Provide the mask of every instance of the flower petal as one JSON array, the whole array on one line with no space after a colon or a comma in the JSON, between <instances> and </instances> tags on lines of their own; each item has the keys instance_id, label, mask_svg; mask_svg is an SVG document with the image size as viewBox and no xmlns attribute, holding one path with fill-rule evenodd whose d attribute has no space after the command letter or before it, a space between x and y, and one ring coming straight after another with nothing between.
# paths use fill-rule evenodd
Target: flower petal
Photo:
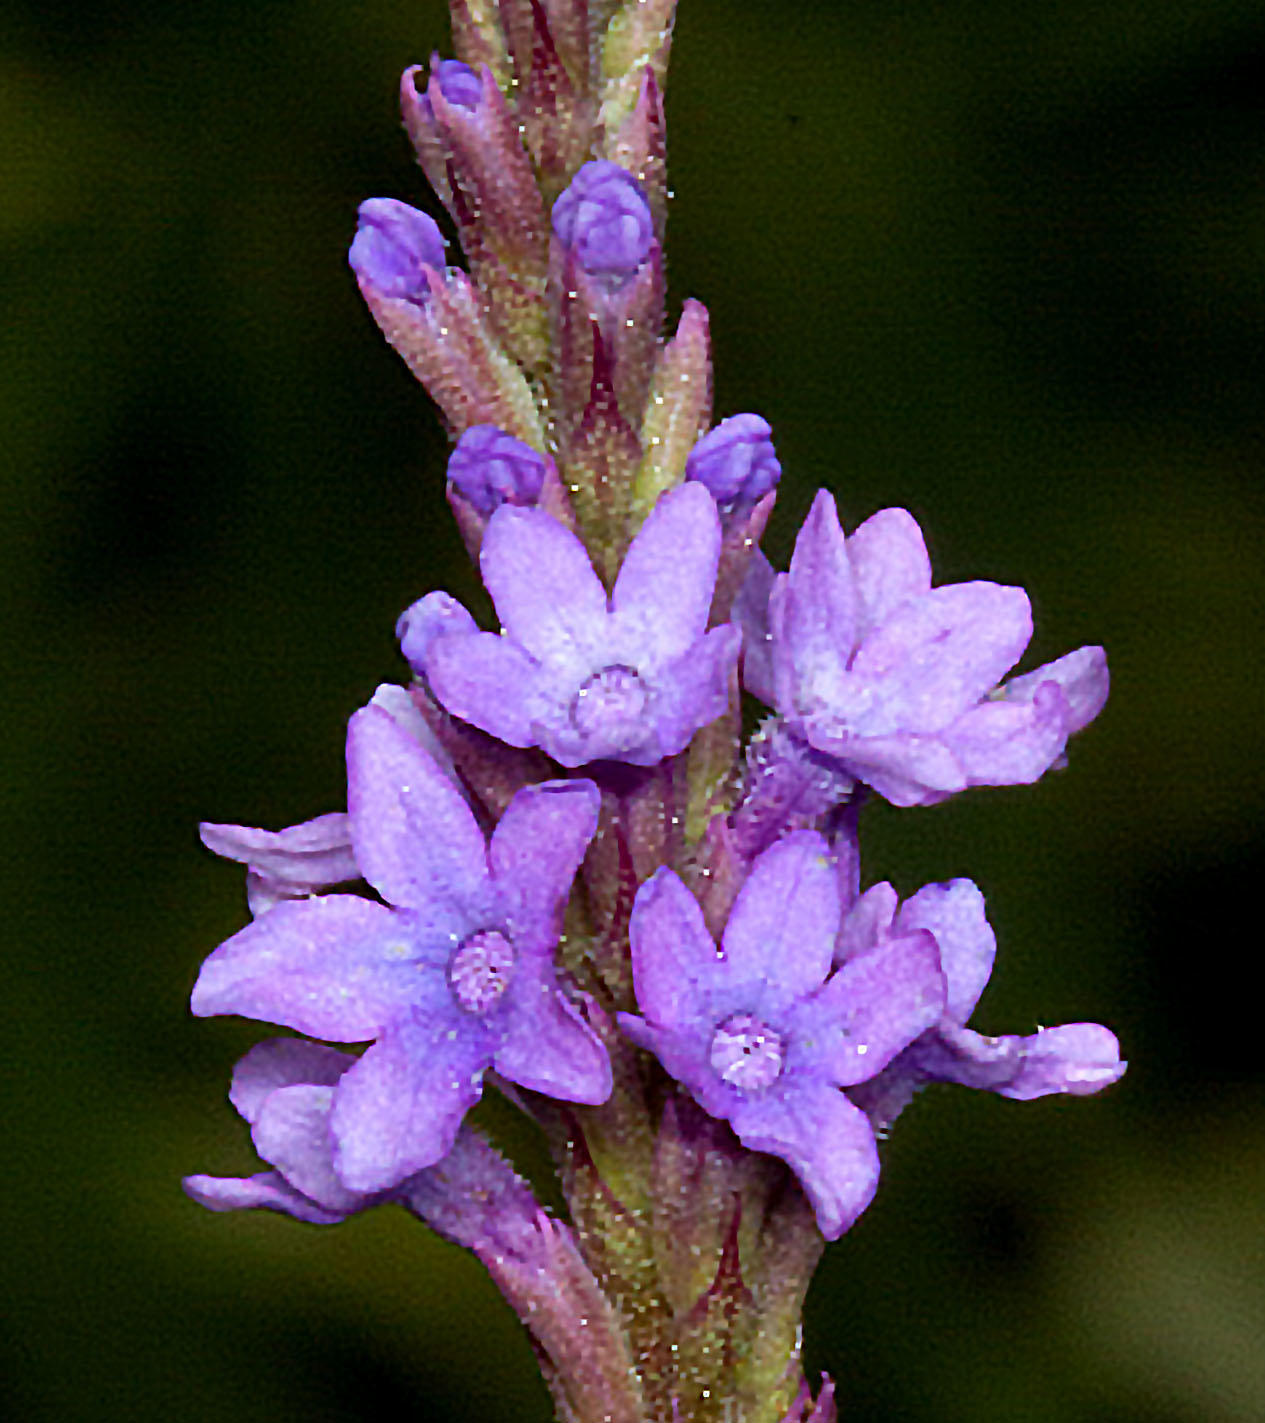
<instances>
[{"instance_id":1,"label":"flower petal","mask_svg":"<svg viewBox=\"0 0 1265 1423\"><path fill-rule=\"evenodd\" d=\"M352 852L346 814L332 813L274 832L244 826L204 823L198 827L202 843L216 855L248 865L257 871L295 885L321 889L361 878Z\"/></svg>"},{"instance_id":2,"label":"flower petal","mask_svg":"<svg viewBox=\"0 0 1265 1423\"><path fill-rule=\"evenodd\" d=\"M812 1203L821 1233L830 1241L843 1234L871 1201L877 1186L880 1165L873 1132L865 1115L836 1090L818 1082L781 1097L768 1095L746 1099L730 1118L735 1133L747 1148L779 1156L791 1167Z\"/></svg>"},{"instance_id":3,"label":"flower petal","mask_svg":"<svg viewBox=\"0 0 1265 1423\"><path fill-rule=\"evenodd\" d=\"M633 905L629 933L635 993L640 1009L655 1026L672 1027L693 1022L704 1011L709 992L724 980L724 961L706 928L701 909L686 885L673 871L664 866L640 887Z\"/></svg>"},{"instance_id":4,"label":"flower petal","mask_svg":"<svg viewBox=\"0 0 1265 1423\"><path fill-rule=\"evenodd\" d=\"M937 1022L943 1012L945 987L934 940L929 933L917 932L885 943L841 966L816 996L797 1009L796 1030L792 1037L787 1069L797 1072L824 1073L839 1086L849 1086L875 1076L899 1051Z\"/></svg>"},{"instance_id":5,"label":"flower petal","mask_svg":"<svg viewBox=\"0 0 1265 1423\"><path fill-rule=\"evenodd\" d=\"M898 895L889 882L879 882L868 889L855 901L843 921L834 952L835 963L841 963L873 949L889 933L898 905Z\"/></svg>"},{"instance_id":6,"label":"flower petal","mask_svg":"<svg viewBox=\"0 0 1265 1423\"><path fill-rule=\"evenodd\" d=\"M747 691L770 707L775 703L772 638L769 616L769 600L774 586L775 572L765 554L758 547L753 550L747 573L733 605L733 619L742 629L742 684Z\"/></svg>"},{"instance_id":7,"label":"flower petal","mask_svg":"<svg viewBox=\"0 0 1265 1423\"><path fill-rule=\"evenodd\" d=\"M808 829L789 833L757 857L737 897L724 932L722 947L731 984L763 980L766 986L760 1001L771 1012L820 988L827 975L840 922L840 901L836 868L824 836Z\"/></svg>"},{"instance_id":8,"label":"flower petal","mask_svg":"<svg viewBox=\"0 0 1265 1423\"><path fill-rule=\"evenodd\" d=\"M793 665L797 704L801 710L831 702L845 672L856 641L857 594L844 536L831 494L821 489L798 536L787 577L780 616L775 627L775 659L786 659Z\"/></svg>"},{"instance_id":9,"label":"flower petal","mask_svg":"<svg viewBox=\"0 0 1265 1423\"><path fill-rule=\"evenodd\" d=\"M410 999L408 968L394 961L389 949L399 934L396 918L387 907L353 896L332 895L296 902L281 903L219 946L205 961L192 993L191 1008L196 1016L234 1014L280 1024L330 1041L357 1042L371 1039Z\"/></svg>"},{"instance_id":10,"label":"flower petal","mask_svg":"<svg viewBox=\"0 0 1265 1423\"><path fill-rule=\"evenodd\" d=\"M931 587L931 567L922 533L916 521L908 511L900 508L888 508L879 511L863 522L847 539L847 549L856 582L865 630L881 624L906 602L929 591Z\"/></svg>"},{"instance_id":11,"label":"flower petal","mask_svg":"<svg viewBox=\"0 0 1265 1423\"><path fill-rule=\"evenodd\" d=\"M985 1037L968 1029L945 1025L910 1051L916 1069L924 1079L952 1082L1021 1100L1057 1093L1083 1095L1095 1092L1118 1080L1125 1070L1115 1035L1099 1024L1077 1023L1043 1029L1030 1036Z\"/></svg>"},{"instance_id":12,"label":"flower petal","mask_svg":"<svg viewBox=\"0 0 1265 1423\"><path fill-rule=\"evenodd\" d=\"M443 639L433 645L428 663L429 681L435 696L449 713L513 747L537 745L535 722L556 710L549 694L551 678L511 639L491 633L476 633L466 637Z\"/></svg>"},{"instance_id":13,"label":"flower petal","mask_svg":"<svg viewBox=\"0 0 1265 1423\"><path fill-rule=\"evenodd\" d=\"M482 1074L492 1062L494 1040L482 1023L473 1016L457 1030L443 1016L427 1023L412 1015L398 1022L371 1047L338 1085L330 1120L335 1146L335 1171L348 1189L366 1192L388 1189L444 1157L466 1113L482 1095Z\"/></svg>"},{"instance_id":14,"label":"flower petal","mask_svg":"<svg viewBox=\"0 0 1265 1423\"><path fill-rule=\"evenodd\" d=\"M1080 730L1097 716L1105 704L1109 691L1109 676L1105 651L1099 646L1084 646L1031 672L1009 680L1002 690L1007 701L1031 701L1041 686L1048 682L1056 682L1066 696L1069 716L1067 727L1068 734Z\"/></svg>"},{"instance_id":15,"label":"flower petal","mask_svg":"<svg viewBox=\"0 0 1265 1423\"><path fill-rule=\"evenodd\" d=\"M504 630L538 661L583 672L599 666L608 631L607 597L580 539L542 510L502 505L489 520L480 555L481 573Z\"/></svg>"},{"instance_id":16,"label":"flower petal","mask_svg":"<svg viewBox=\"0 0 1265 1423\"><path fill-rule=\"evenodd\" d=\"M660 672L649 713L656 735L655 744L658 752L653 762L637 760L633 764L651 764L685 749L697 731L724 715L729 706L731 684L741 644L741 632L735 624L724 624L709 631L680 658Z\"/></svg>"},{"instance_id":17,"label":"flower petal","mask_svg":"<svg viewBox=\"0 0 1265 1423\"><path fill-rule=\"evenodd\" d=\"M352 837L358 861L367 879L389 903L424 910L436 901L459 905L477 913L488 897L489 884L484 837L467 803L438 763L382 708L371 704L352 715L347 738L348 803Z\"/></svg>"},{"instance_id":18,"label":"flower petal","mask_svg":"<svg viewBox=\"0 0 1265 1423\"><path fill-rule=\"evenodd\" d=\"M906 603L862 641L852 661L849 698L853 704L838 711L850 730L858 736L883 736L895 732L937 732L988 693L1021 655L1032 634L1029 600L1022 589L983 582L946 585Z\"/></svg>"},{"instance_id":19,"label":"flower petal","mask_svg":"<svg viewBox=\"0 0 1265 1423\"><path fill-rule=\"evenodd\" d=\"M548 952L556 945L571 885L596 829L601 800L597 787L590 780L551 781L518 791L492 834L488 855L492 877L507 920L510 933L517 951Z\"/></svg>"},{"instance_id":20,"label":"flower petal","mask_svg":"<svg viewBox=\"0 0 1265 1423\"><path fill-rule=\"evenodd\" d=\"M611 1069L606 1049L557 987L552 965L521 963L514 987L514 997L503 1023L503 1036L494 1053L495 1071L516 1084L558 1099L593 1104L606 1101L612 1089Z\"/></svg>"},{"instance_id":21,"label":"flower petal","mask_svg":"<svg viewBox=\"0 0 1265 1423\"><path fill-rule=\"evenodd\" d=\"M810 721L803 726L806 737L814 747L837 757L857 779L863 781L893 805L908 806L936 803L950 793L965 788L968 781L957 761L940 736L902 733L881 737L854 737L838 734L833 728Z\"/></svg>"},{"instance_id":22,"label":"flower petal","mask_svg":"<svg viewBox=\"0 0 1265 1423\"><path fill-rule=\"evenodd\" d=\"M279 1173L270 1171L247 1178L222 1178L205 1175L190 1175L182 1181L183 1188L192 1200L210 1210L218 1212L258 1208L271 1209L308 1223L321 1224L337 1224L346 1218L347 1212L326 1210L291 1187Z\"/></svg>"},{"instance_id":23,"label":"flower petal","mask_svg":"<svg viewBox=\"0 0 1265 1423\"><path fill-rule=\"evenodd\" d=\"M258 1155L280 1172L288 1183L324 1210L348 1214L368 1204L365 1193L349 1190L336 1176L333 1166L333 1144L328 1122L335 1089L329 1085L298 1084L273 1091L266 1099L251 1134Z\"/></svg>"},{"instance_id":24,"label":"flower petal","mask_svg":"<svg viewBox=\"0 0 1265 1423\"><path fill-rule=\"evenodd\" d=\"M1062 756L1066 743L1071 713L1061 688L1051 680L1036 687L1031 700L1014 702L1006 700L985 701L967 711L939 734L973 785L1029 784L1040 778Z\"/></svg>"},{"instance_id":25,"label":"flower petal","mask_svg":"<svg viewBox=\"0 0 1265 1423\"><path fill-rule=\"evenodd\" d=\"M628 548L610 598L616 635L622 647L630 643L643 650L635 666L658 666L683 654L705 631L715 583L721 540L720 520L714 500L703 485L691 482L672 489L659 499Z\"/></svg>"},{"instance_id":26,"label":"flower petal","mask_svg":"<svg viewBox=\"0 0 1265 1423\"><path fill-rule=\"evenodd\" d=\"M896 918L894 933L905 934L927 929L935 939L947 988L945 1012L954 1023L964 1024L971 1015L991 975L996 949L995 935L987 919L983 894L971 880L959 878L949 882L926 885L902 905Z\"/></svg>"},{"instance_id":27,"label":"flower petal","mask_svg":"<svg viewBox=\"0 0 1265 1423\"><path fill-rule=\"evenodd\" d=\"M278 1089L304 1083L332 1085L355 1063L356 1057L325 1045L297 1038L284 1037L264 1040L256 1044L239 1060L234 1069L229 1095L230 1102L245 1120L253 1126L267 1096Z\"/></svg>"},{"instance_id":28,"label":"flower petal","mask_svg":"<svg viewBox=\"0 0 1265 1423\"><path fill-rule=\"evenodd\" d=\"M477 625L467 609L447 592L435 591L418 600L402 613L397 621L395 632L403 655L413 670L420 676L427 676L432 648L438 639L452 635L468 636L478 631Z\"/></svg>"}]
</instances>

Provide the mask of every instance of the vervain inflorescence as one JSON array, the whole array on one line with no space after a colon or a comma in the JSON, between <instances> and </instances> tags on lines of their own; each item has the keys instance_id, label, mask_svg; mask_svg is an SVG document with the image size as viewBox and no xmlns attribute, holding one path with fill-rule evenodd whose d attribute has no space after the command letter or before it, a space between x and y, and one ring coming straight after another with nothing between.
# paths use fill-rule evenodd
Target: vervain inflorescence
<instances>
[{"instance_id":1,"label":"vervain inflorescence","mask_svg":"<svg viewBox=\"0 0 1265 1423\"><path fill-rule=\"evenodd\" d=\"M1017 1098L1098 1091L1123 1073L1114 1035L1094 1023L986 1039L966 1025L992 970L995 945L981 892L969 879L925 886L902 902L887 882L862 890L858 827L866 798L924 807L973 786L1030 783L1062 762L1068 737L1098 715L1109 685L1103 650L1089 647L1006 681L1033 632L1025 592L983 581L935 587L920 527L903 508L881 509L847 535L825 490L811 506L786 573L776 573L758 547L782 474L767 421L747 412L713 423L707 312L687 300L672 339L663 338L664 79L676 0L451 0L456 58L404 72L402 112L421 165L452 219L467 267L448 266L445 236L427 214L389 197L363 202L349 258L373 318L437 403L455 443L447 471L449 503L495 608L500 631L485 630L448 594L430 591L401 615L397 630L412 684L380 687L348 726L346 810L277 832L206 824L206 846L245 865L252 922L209 955L192 994L195 1014L242 1014L308 1035L262 1041L236 1066L230 1095L269 1170L245 1179L188 1177L188 1194L215 1211L261 1206L324 1225L393 1202L480 1257L532 1334L564 1420L832 1420L833 1384L811 1397L798 1363L800 1305L824 1241L843 1235L875 1195L881 1133L926 1082L955 1082ZM489 1083L532 1119L548 1139L569 1219L557 1221L466 1116ZM771 712L743 746L740 688Z\"/></svg>"}]
</instances>

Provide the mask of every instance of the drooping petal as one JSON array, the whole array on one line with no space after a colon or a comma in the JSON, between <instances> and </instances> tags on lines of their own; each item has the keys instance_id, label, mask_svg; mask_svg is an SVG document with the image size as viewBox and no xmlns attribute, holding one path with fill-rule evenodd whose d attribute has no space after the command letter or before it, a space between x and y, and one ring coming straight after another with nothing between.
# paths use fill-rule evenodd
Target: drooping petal
<instances>
[{"instance_id":1,"label":"drooping petal","mask_svg":"<svg viewBox=\"0 0 1265 1423\"><path fill-rule=\"evenodd\" d=\"M762 982L766 985L760 1001L770 1012L821 987L829 970L841 918L837 871L824 836L812 830L793 831L759 855L738 895L725 929L722 945L730 983Z\"/></svg>"},{"instance_id":2,"label":"drooping petal","mask_svg":"<svg viewBox=\"0 0 1265 1423\"><path fill-rule=\"evenodd\" d=\"M289 1184L324 1210L348 1214L367 1204L364 1193L349 1190L336 1176L333 1166L333 1144L328 1122L335 1088L329 1085L298 1084L274 1090L264 1101L251 1135L259 1157L277 1169Z\"/></svg>"},{"instance_id":3,"label":"drooping petal","mask_svg":"<svg viewBox=\"0 0 1265 1423\"><path fill-rule=\"evenodd\" d=\"M866 688L846 717L849 729L859 736L883 736L896 732L935 732L946 726L989 692L1021 655L1032 634L1029 600L1022 589L983 582L946 585L904 604L859 644L850 669L858 684Z\"/></svg>"},{"instance_id":4,"label":"drooping petal","mask_svg":"<svg viewBox=\"0 0 1265 1423\"><path fill-rule=\"evenodd\" d=\"M352 853L346 816L341 813L332 813L274 832L244 826L204 823L198 827L202 843L215 854L250 866L256 870L295 886L308 886L321 889L358 879L361 875Z\"/></svg>"},{"instance_id":5,"label":"drooping petal","mask_svg":"<svg viewBox=\"0 0 1265 1423\"><path fill-rule=\"evenodd\" d=\"M939 734L973 785L1004 785L1029 784L1040 778L1063 755L1071 713L1062 690L1054 681L1038 685L1030 701L988 700L970 709Z\"/></svg>"},{"instance_id":6,"label":"drooping petal","mask_svg":"<svg viewBox=\"0 0 1265 1423\"><path fill-rule=\"evenodd\" d=\"M1074 1023L1048 1028L1022 1040L1024 1048L1021 1067L1016 1077L1000 1090L1002 1095L1020 1100L1027 1100L1054 1093L1088 1095L1119 1080L1127 1066L1120 1058L1118 1040L1110 1030L1096 1023Z\"/></svg>"},{"instance_id":7,"label":"drooping petal","mask_svg":"<svg viewBox=\"0 0 1265 1423\"><path fill-rule=\"evenodd\" d=\"M372 1039L410 1000L409 972L390 951L400 936L396 918L387 907L353 896L336 895L280 904L220 945L205 961L192 993L191 1008L196 1016L234 1014L279 1024L329 1041L356 1042Z\"/></svg>"},{"instance_id":8,"label":"drooping petal","mask_svg":"<svg viewBox=\"0 0 1265 1423\"><path fill-rule=\"evenodd\" d=\"M611 1069L607 1053L600 1041L558 989L551 964L520 961L508 1012L502 1021L503 1035L495 1051L494 1064L497 1073L521 1086L561 1100L598 1104L608 1099L612 1086Z\"/></svg>"},{"instance_id":9,"label":"drooping petal","mask_svg":"<svg viewBox=\"0 0 1265 1423\"><path fill-rule=\"evenodd\" d=\"M893 886L887 882L881 882L872 886L857 898L843 921L834 954L835 962L841 963L873 949L891 929L898 904L898 896Z\"/></svg>"},{"instance_id":10,"label":"drooping petal","mask_svg":"<svg viewBox=\"0 0 1265 1423\"><path fill-rule=\"evenodd\" d=\"M686 483L662 495L630 545L614 585L611 602L617 636L623 645L625 638L643 651L637 665L659 666L681 655L701 637L706 627L716 576L721 540L720 521L713 498L701 484Z\"/></svg>"},{"instance_id":11,"label":"drooping petal","mask_svg":"<svg viewBox=\"0 0 1265 1423\"><path fill-rule=\"evenodd\" d=\"M595 832L600 808L600 794L592 781L553 781L526 788L516 794L492 835L487 859L516 950L547 953L557 941L563 913L574 877Z\"/></svg>"},{"instance_id":12,"label":"drooping petal","mask_svg":"<svg viewBox=\"0 0 1265 1423\"><path fill-rule=\"evenodd\" d=\"M352 715L347 738L348 805L352 836L358 861L368 881L390 902L402 907L425 909L435 902L454 904L476 914L489 895L485 839L467 803L438 763L382 708L370 705Z\"/></svg>"},{"instance_id":13,"label":"drooping petal","mask_svg":"<svg viewBox=\"0 0 1265 1423\"><path fill-rule=\"evenodd\" d=\"M542 510L505 506L497 510L488 523L480 558L481 573L504 630L537 660L552 665L590 671L598 661L607 636L607 597L580 539Z\"/></svg>"},{"instance_id":14,"label":"drooping petal","mask_svg":"<svg viewBox=\"0 0 1265 1423\"><path fill-rule=\"evenodd\" d=\"M970 879L957 879L948 882L926 885L902 905L896 918L895 933L911 933L921 929L929 931L935 939L947 988L945 1012L952 1021L963 1024L969 1019L991 975L996 949L995 935L987 919L984 896Z\"/></svg>"},{"instance_id":15,"label":"drooping petal","mask_svg":"<svg viewBox=\"0 0 1265 1423\"><path fill-rule=\"evenodd\" d=\"M278 1089L304 1083L332 1085L357 1061L353 1056L320 1043L287 1037L269 1039L259 1042L240 1059L234 1068L229 1095L230 1102L245 1120L253 1125L267 1096Z\"/></svg>"},{"instance_id":16,"label":"drooping petal","mask_svg":"<svg viewBox=\"0 0 1265 1423\"><path fill-rule=\"evenodd\" d=\"M888 508L879 511L863 522L847 539L847 548L860 600L865 632L882 623L907 601L929 591L931 587L931 565L921 530L911 514L902 508Z\"/></svg>"},{"instance_id":17,"label":"drooping petal","mask_svg":"<svg viewBox=\"0 0 1265 1423\"><path fill-rule=\"evenodd\" d=\"M222 1178L206 1175L192 1175L184 1178L182 1185L187 1195L197 1203L212 1211L221 1212L246 1209L270 1209L312 1224L337 1224L346 1218L347 1212L333 1211L321 1207L288 1184L278 1172L271 1171L244 1178Z\"/></svg>"},{"instance_id":18,"label":"drooping petal","mask_svg":"<svg viewBox=\"0 0 1265 1423\"><path fill-rule=\"evenodd\" d=\"M797 539L786 582L780 630L775 626L775 657L793 662L798 704L804 711L822 702L830 702L845 672L855 644L857 617L857 593L844 537L831 494L822 489L818 494Z\"/></svg>"},{"instance_id":19,"label":"drooping petal","mask_svg":"<svg viewBox=\"0 0 1265 1423\"><path fill-rule=\"evenodd\" d=\"M370 1193L391 1188L415 1172L440 1160L447 1152L467 1111L482 1095L482 1075L493 1059L494 1039L480 1020L471 1014L456 1032L447 1017L424 1022L414 1015L403 1019L373 1045L339 1083L330 1120L335 1146L334 1169L347 1188Z\"/></svg>"},{"instance_id":20,"label":"drooping petal","mask_svg":"<svg viewBox=\"0 0 1265 1423\"><path fill-rule=\"evenodd\" d=\"M634 902L629 929L634 985L638 1005L650 1021L661 1028L691 1023L704 1008L708 994L724 977L724 961L706 928L700 907L682 880L670 868L663 867L641 886Z\"/></svg>"},{"instance_id":21,"label":"drooping petal","mask_svg":"<svg viewBox=\"0 0 1265 1423\"><path fill-rule=\"evenodd\" d=\"M812 1203L821 1232L830 1241L842 1235L868 1205L877 1187L879 1168L877 1149L868 1118L838 1091L821 1083L815 1083L782 1098L772 1094L746 1099L730 1118L734 1131L747 1148L779 1156L791 1167Z\"/></svg>"},{"instance_id":22,"label":"drooping petal","mask_svg":"<svg viewBox=\"0 0 1265 1423\"><path fill-rule=\"evenodd\" d=\"M798 1009L788 1069L826 1075L839 1086L849 1086L874 1076L902 1049L937 1022L943 1012L945 990L934 939L929 933L919 931L884 943L872 951L852 959L838 968L822 990Z\"/></svg>"},{"instance_id":23,"label":"drooping petal","mask_svg":"<svg viewBox=\"0 0 1265 1423\"><path fill-rule=\"evenodd\" d=\"M539 719L555 711L549 692L552 680L522 648L508 638L489 633L478 633L462 638L442 639L433 645L428 662L430 686L445 710L515 748L537 744L534 728Z\"/></svg>"},{"instance_id":24,"label":"drooping petal","mask_svg":"<svg viewBox=\"0 0 1265 1423\"><path fill-rule=\"evenodd\" d=\"M1069 734L1081 729L1096 717L1105 704L1109 691L1109 676L1105 652L1100 646L1084 646L1031 672L1009 680L1002 689L1005 699L1014 702L1031 701L1041 686L1050 681L1058 684L1067 700L1069 716L1067 730Z\"/></svg>"}]
</instances>

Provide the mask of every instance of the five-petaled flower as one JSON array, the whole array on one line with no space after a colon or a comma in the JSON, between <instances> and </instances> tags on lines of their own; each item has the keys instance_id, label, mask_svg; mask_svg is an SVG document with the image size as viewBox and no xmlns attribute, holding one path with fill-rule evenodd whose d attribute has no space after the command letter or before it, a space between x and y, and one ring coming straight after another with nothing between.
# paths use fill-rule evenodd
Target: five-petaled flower
<instances>
[{"instance_id":1,"label":"five-petaled flower","mask_svg":"<svg viewBox=\"0 0 1265 1423\"><path fill-rule=\"evenodd\" d=\"M488 523L480 560L482 575L503 627L502 635L479 631L468 614L443 593L429 594L404 614L398 631L407 656L447 711L515 747L540 746L561 765L574 768L601 759L648 766L683 750L697 731L726 712L740 641L739 629L732 623L706 630L720 548L720 524L714 501L703 486L691 482L662 496L631 544L609 598L578 538L541 510L501 506Z\"/></svg>"},{"instance_id":2,"label":"five-petaled flower","mask_svg":"<svg viewBox=\"0 0 1265 1423\"><path fill-rule=\"evenodd\" d=\"M336 1172L344 1187L361 1193L385 1190L446 1155L489 1067L521 1086L572 1101L599 1103L611 1092L610 1066L604 1049L558 984L552 958L570 885L596 827L599 795L589 781L546 782L518 792L487 843L468 804L436 761L381 706L369 705L353 715L348 737L348 827L357 865L386 904L351 895L330 895L276 905L209 955L193 991L195 1014L236 1013L281 1024L320 1039L374 1043L338 1083L330 1116Z\"/></svg>"},{"instance_id":3,"label":"five-petaled flower","mask_svg":"<svg viewBox=\"0 0 1265 1423\"><path fill-rule=\"evenodd\" d=\"M933 936L919 929L881 939L871 936L842 966L830 971L843 912L837 867L823 835L807 830L790 833L757 858L728 919L719 950L706 929L699 904L672 870L663 867L638 891L630 926L634 986L643 1017L620 1014L623 1032L651 1052L711 1116L727 1121L745 1146L783 1158L799 1178L827 1239L841 1235L869 1203L878 1182L878 1158L871 1122L840 1090L874 1076L902 1049L940 1019L946 992Z\"/></svg>"},{"instance_id":4,"label":"five-petaled flower","mask_svg":"<svg viewBox=\"0 0 1265 1423\"><path fill-rule=\"evenodd\" d=\"M891 802L903 806L932 804L970 785L1006 785L1033 782L1060 759L1068 737L1094 719L1106 700L1109 679L1103 649L1087 646L999 686L999 680L1021 656L1033 632L1028 598L1022 589L983 581L931 587L931 568L920 529L910 513L896 508L878 511L845 540L830 493L821 490L799 535L788 574L773 577L767 565L756 565L738 609L746 640L745 683L758 697L776 707L794 731ZM767 588L767 622L763 598L751 592Z\"/></svg>"}]
</instances>

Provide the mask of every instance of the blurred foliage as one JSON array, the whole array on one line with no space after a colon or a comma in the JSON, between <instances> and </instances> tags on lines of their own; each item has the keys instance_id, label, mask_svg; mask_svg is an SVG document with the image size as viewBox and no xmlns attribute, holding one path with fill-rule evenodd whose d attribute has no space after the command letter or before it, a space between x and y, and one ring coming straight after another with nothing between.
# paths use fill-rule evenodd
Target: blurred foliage
<instances>
[{"instance_id":1,"label":"blurred foliage","mask_svg":"<svg viewBox=\"0 0 1265 1423\"><path fill-rule=\"evenodd\" d=\"M851 1422L1244 1423L1265 1417L1265 1097L1256 993L1240 979L1259 938L1246 917L1263 839L1260 328L1265 311L1265 12L1236 4L1057 3L683 0L670 86L672 291L708 302L716 338L719 413L755 407L773 422L787 478L769 549L783 558L816 486L833 487L851 523L886 503L907 504L927 525L940 578L1023 582L1039 613L1034 661L1090 640L1110 649L1115 693L1102 722L1074 744L1071 768L1034 789L980 792L929 812L869 812L867 871L910 891L925 880L969 873L987 892L1002 951L982 1026L1001 1031L1081 1017L1113 1023L1135 1065L1106 1099L1019 1104L945 1090L921 1099L894 1131L878 1203L828 1256L809 1304L807 1360L837 1375ZM390 634L397 611L429 587L474 591L440 492L444 444L431 410L362 311L343 259L357 201L374 192L421 200L393 106L397 72L447 40L444 6L290 0L99 6L13 0L0 27L3 526L8 923L9 1195L0 1406L15 1420L365 1420L382 1416L546 1419L527 1342L476 1266L396 1213L382 1211L333 1230L199 1212L178 1191L181 1173L250 1169L249 1139L222 1099L229 1066L258 1032L240 1021L190 1022L184 998L203 954L243 922L241 877L196 848L198 818L281 826L340 804L342 725L378 682L402 676Z\"/></svg>"}]
</instances>

